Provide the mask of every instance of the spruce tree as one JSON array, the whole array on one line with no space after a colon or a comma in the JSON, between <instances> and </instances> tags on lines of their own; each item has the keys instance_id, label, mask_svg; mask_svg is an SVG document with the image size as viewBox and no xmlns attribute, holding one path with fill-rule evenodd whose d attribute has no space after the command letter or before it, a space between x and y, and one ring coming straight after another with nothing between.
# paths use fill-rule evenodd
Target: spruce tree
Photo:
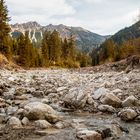
<instances>
[{"instance_id":1,"label":"spruce tree","mask_svg":"<svg viewBox=\"0 0 140 140\"><path fill-rule=\"evenodd\" d=\"M8 24L8 23L10 19L8 16L8 12L7 7L5 4L5 1L4 0L0 0L0 52L4 54L9 57L10 53L10 40L9 38L10 28Z\"/></svg>"}]
</instances>

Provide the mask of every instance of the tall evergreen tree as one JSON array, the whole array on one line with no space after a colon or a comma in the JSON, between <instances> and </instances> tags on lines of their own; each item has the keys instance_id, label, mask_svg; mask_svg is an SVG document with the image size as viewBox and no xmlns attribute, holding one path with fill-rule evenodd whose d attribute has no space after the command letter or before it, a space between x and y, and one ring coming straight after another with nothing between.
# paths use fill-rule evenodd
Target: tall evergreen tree
<instances>
[{"instance_id":1,"label":"tall evergreen tree","mask_svg":"<svg viewBox=\"0 0 140 140\"><path fill-rule=\"evenodd\" d=\"M50 55L49 53L50 56L49 57L50 61L54 63L54 64L60 61L62 51L61 53L61 39L58 32L57 32L55 29L51 35L50 34L49 45L49 51Z\"/></svg>"},{"instance_id":2,"label":"tall evergreen tree","mask_svg":"<svg viewBox=\"0 0 140 140\"><path fill-rule=\"evenodd\" d=\"M8 10L6 4L5 6L5 2L4 0L0 0L0 52L6 55L7 56L11 55L10 54L10 40L9 38L10 28L8 24L8 23L10 19L8 16Z\"/></svg>"}]
</instances>

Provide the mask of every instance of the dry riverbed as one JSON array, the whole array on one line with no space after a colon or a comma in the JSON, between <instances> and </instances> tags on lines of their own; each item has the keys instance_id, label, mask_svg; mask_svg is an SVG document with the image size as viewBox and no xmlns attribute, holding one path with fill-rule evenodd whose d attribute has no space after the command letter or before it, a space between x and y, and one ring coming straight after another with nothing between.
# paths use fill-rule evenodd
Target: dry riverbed
<instances>
[{"instance_id":1,"label":"dry riverbed","mask_svg":"<svg viewBox=\"0 0 140 140\"><path fill-rule=\"evenodd\" d=\"M117 72L112 70L108 71L102 71L96 72L92 69L86 69L68 70L64 69L54 70L15 70L11 71L5 70L0 70L0 140L76 140L80 139L85 140L103 140L101 139L110 140L139 140L140 136L139 129L140 131L140 69L134 69L127 73L124 71Z\"/></svg>"}]
</instances>

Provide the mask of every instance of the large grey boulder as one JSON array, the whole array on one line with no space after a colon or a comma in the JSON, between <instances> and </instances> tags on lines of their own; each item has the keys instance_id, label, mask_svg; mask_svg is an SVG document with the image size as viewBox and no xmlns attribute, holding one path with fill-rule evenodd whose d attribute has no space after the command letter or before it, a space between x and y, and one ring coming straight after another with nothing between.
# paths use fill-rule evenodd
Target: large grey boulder
<instances>
[{"instance_id":1,"label":"large grey boulder","mask_svg":"<svg viewBox=\"0 0 140 140\"><path fill-rule=\"evenodd\" d=\"M101 96L102 96L109 92L109 90L103 87L100 88L93 92L93 93L92 97L97 100L101 98Z\"/></svg>"},{"instance_id":2,"label":"large grey boulder","mask_svg":"<svg viewBox=\"0 0 140 140\"><path fill-rule=\"evenodd\" d=\"M138 115L136 111L132 109L123 109L120 113L119 111L119 115L122 120L126 121L130 121L134 120L137 116Z\"/></svg>"},{"instance_id":3,"label":"large grey boulder","mask_svg":"<svg viewBox=\"0 0 140 140\"><path fill-rule=\"evenodd\" d=\"M59 118L56 112L53 108L46 104L44 104L40 102L31 102L24 106L24 116L25 116L30 120L39 120L46 119L47 121L55 123L56 122L60 119Z\"/></svg>"},{"instance_id":4,"label":"large grey boulder","mask_svg":"<svg viewBox=\"0 0 140 140\"><path fill-rule=\"evenodd\" d=\"M121 101L119 98L112 93L108 93L106 94L100 99L101 103L108 105L110 105L114 107L120 107L122 102Z\"/></svg>"},{"instance_id":5,"label":"large grey boulder","mask_svg":"<svg viewBox=\"0 0 140 140\"><path fill-rule=\"evenodd\" d=\"M76 89L74 90L70 90L68 94L66 95L65 96L63 100L66 107L68 108L79 109L84 107L86 103L88 96L88 94L87 93L83 91L79 91Z\"/></svg>"}]
</instances>

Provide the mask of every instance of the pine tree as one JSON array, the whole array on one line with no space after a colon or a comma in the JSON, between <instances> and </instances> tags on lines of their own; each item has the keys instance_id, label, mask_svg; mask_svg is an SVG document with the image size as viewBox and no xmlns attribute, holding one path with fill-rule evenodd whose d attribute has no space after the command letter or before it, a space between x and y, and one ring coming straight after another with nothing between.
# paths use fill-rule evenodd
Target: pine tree
<instances>
[{"instance_id":1,"label":"pine tree","mask_svg":"<svg viewBox=\"0 0 140 140\"><path fill-rule=\"evenodd\" d=\"M42 59L43 63L42 61L43 65L44 66L48 66L49 65L48 62L49 58L49 54L48 41L49 41L48 38L48 34L46 34L43 39L42 42L41 49L42 53L42 57L43 61Z\"/></svg>"},{"instance_id":2,"label":"pine tree","mask_svg":"<svg viewBox=\"0 0 140 140\"><path fill-rule=\"evenodd\" d=\"M8 58L11 52L10 51L10 43L11 43L9 38L10 28L8 24L8 23L10 19L8 16L8 12L7 7L5 4L5 1L4 0L0 0L0 52L4 54L5 54Z\"/></svg>"},{"instance_id":3,"label":"pine tree","mask_svg":"<svg viewBox=\"0 0 140 140\"><path fill-rule=\"evenodd\" d=\"M61 57L61 39L58 32L55 30L54 30L50 36L49 42L48 47L49 45L49 59L51 62L51 63L55 64L59 62Z\"/></svg>"},{"instance_id":4,"label":"pine tree","mask_svg":"<svg viewBox=\"0 0 140 140\"><path fill-rule=\"evenodd\" d=\"M65 38L63 42L62 43L62 56L61 56L63 60L69 59L68 58L69 53L68 50L69 45L68 47L68 42L66 38Z\"/></svg>"},{"instance_id":5,"label":"pine tree","mask_svg":"<svg viewBox=\"0 0 140 140\"><path fill-rule=\"evenodd\" d=\"M71 34L70 40L69 38L68 49L68 55L69 59L71 59L73 61L77 60L76 59L76 50L74 38Z\"/></svg>"}]
</instances>

